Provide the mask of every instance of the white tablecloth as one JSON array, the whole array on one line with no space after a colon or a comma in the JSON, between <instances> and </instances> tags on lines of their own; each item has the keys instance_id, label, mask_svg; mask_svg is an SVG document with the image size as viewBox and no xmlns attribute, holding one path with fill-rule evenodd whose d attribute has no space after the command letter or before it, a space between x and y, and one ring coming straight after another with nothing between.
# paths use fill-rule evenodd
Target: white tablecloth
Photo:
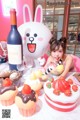
<instances>
[{"instance_id":1,"label":"white tablecloth","mask_svg":"<svg viewBox=\"0 0 80 120\"><path fill-rule=\"evenodd\" d=\"M80 104L79 102L77 107L77 108L70 112L60 112L55 110L48 106L46 102L45 101L44 96L44 92L43 94L39 96L39 101L38 99L36 113L32 116L28 117L24 117L21 115L20 114L16 105L14 104L10 106L2 106L0 103L0 120L79 120L80 118L79 119L80 113L80 107L79 103ZM6 109L9 109L11 112L11 117L9 118L2 118L2 111ZM0 67L0 71L4 69L8 69L8 66L6 62L5 64L1 64ZM28 73L24 72L24 76L25 75Z\"/></svg>"}]
</instances>

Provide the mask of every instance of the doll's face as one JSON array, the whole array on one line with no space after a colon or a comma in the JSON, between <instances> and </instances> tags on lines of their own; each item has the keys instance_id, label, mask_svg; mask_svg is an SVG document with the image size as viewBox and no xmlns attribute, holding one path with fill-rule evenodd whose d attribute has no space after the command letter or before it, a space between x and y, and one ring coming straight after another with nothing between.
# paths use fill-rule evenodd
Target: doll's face
<instances>
[{"instance_id":1,"label":"doll's face","mask_svg":"<svg viewBox=\"0 0 80 120\"><path fill-rule=\"evenodd\" d=\"M62 60L63 55L64 51L63 53L63 49L60 45L59 49L57 49L57 45L54 51L51 51L51 55L55 62L58 62L61 58Z\"/></svg>"},{"instance_id":2,"label":"doll's face","mask_svg":"<svg viewBox=\"0 0 80 120\"><path fill-rule=\"evenodd\" d=\"M27 56L28 56L32 58L36 58L35 59L41 56L47 51L48 43L51 38L52 35L50 31L44 24L36 22L30 22L26 23L20 26L19 29L18 29L22 37L24 45L23 43L23 51L26 57Z\"/></svg>"}]
</instances>

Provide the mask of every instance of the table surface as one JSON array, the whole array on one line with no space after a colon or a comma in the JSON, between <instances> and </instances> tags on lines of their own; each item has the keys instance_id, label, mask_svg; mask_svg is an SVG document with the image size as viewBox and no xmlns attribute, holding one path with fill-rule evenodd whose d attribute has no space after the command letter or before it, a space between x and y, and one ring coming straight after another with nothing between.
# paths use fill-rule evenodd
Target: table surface
<instances>
[{"instance_id":1,"label":"table surface","mask_svg":"<svg viewBox=\"0 0 80 120\"><path fill-rule=\"evenodd\" d=\"M21 115L20 114L16 105L15 106L15 102L13 105L9 106L5 107L7 106L2 106L0 103L0 120L48 120L46 119L51 120L79 120L79 117L77 116L80 116L80 102L78 102L78 105L73 111L69 112L60 112L53 109L49 106L48 105L45 100L44 93L42 89L41 92L42 93L39 97L39 98L37 102L37 106L36 113L32 116L28 117L24 117ZM5 110L8 109L11 111L11 117L9 118L2 118L2 111ZM6 62L5 64L1 64L0 67L0 71L9 69L8 66L8 65ZM31 72L32 70L31 68L30 70L26 72L26 70L23 75L24 76L25 76ZM74 73L69 73L68 77L69 76L73 74Z\"/></svg>"}]
</instances>

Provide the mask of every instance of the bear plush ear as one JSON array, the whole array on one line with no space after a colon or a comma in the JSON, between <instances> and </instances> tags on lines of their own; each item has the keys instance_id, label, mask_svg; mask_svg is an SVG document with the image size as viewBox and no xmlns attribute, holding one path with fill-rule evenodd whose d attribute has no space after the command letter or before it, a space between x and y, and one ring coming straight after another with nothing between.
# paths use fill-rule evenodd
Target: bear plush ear
<instances>
[{"instance_id":1,"label":"bear plush ear","mask_svg":"<svg viewBox=\"0 0 80 120\"><path fill-rule=\"evenodd\" d=\"M35 12L34 22L42 22L43 17L42 6L40 5L38 5Z\"/></svg>"},{"instance_id":2,"label":"bear plush ear","mask_svg":"<svg viewBox=\"0 0 80 120\"><path fill-rule=\"evenodd\" d=\"M23 7L23 17L24 23L27 22L31 22L32 20L31 12L29 7L26 3Z\"/></svg>"}]
</instances>

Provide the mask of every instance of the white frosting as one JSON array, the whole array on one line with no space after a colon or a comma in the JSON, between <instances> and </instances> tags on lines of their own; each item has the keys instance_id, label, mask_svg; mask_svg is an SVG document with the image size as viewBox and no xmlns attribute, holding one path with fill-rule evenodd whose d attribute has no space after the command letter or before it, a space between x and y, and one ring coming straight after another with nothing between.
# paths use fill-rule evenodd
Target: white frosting
<instances>
[{"instance_id":1,"label":"white frosting","mask_svg":"<svg viewBox=\"0 0 80 120\"><path fill-rule=\"evenodd\" d=\"M71 90L72 91L72 95L70 96L66 96L64 93L60 93L60 95L55 95L53 92L54 88L50 87L52 88L48 88L46 85L46 84L48 81L44 84L44 91L45 93L51 100L60 102L65 103L70 103L74 102L79 98L80 94L80 92L79 88L77 92L73 92L75 91Z\"/></svg>"},{"instance_id":2,"label":"white frosting","mask_svg":"<svg viewBox=\"0 0 80 120\"><path fill-rule=\"evenodd\" d=\"M12 79L16 78L17 74L15 71L14 74L13 72L10 76L10 79Z\"/></svg>"},{"instance_id":3,"label":"white frosting","mask_svg":"<svg viewBox=\"0 0 80 120\"><path fill-rule=\"evenodd\" d=\"M38 79L34 80L26 79L25 83L29 85L35 85L40 84L40 80Z\"/></svg>"},{"instance_id":4,"label":"white frosting","mask_svg":"<svg viewBox=\"0 0 80 120\"><path fill-rule=\"evenodd\" d=\"M40 80L38 79L32 80L31 81L30 76L26 76L28 77L24 77L25 81L25 84L32 85L36 85L41 84Z\"/></svg>"}]
</instances>

